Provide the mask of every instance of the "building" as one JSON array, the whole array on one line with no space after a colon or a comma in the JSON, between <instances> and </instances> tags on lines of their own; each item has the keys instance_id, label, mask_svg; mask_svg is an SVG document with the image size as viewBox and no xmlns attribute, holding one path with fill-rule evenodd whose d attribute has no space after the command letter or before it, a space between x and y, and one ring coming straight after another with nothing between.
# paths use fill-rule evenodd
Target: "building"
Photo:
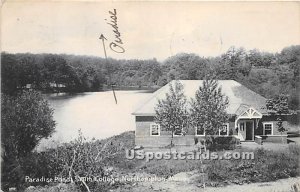
<instances>
[{"instance_id":1,"label":"building","mask_svg":"<svg viewBox=\"0 0 300 192\"><path fill-rule=\"evenodd\" d=\"M266 98L252 91L234 80L219 80L218 83L222 88L222 93L229 97L229 105L226 111L230 117L228 122L226 122L221 130L219 130L219 135L223 137L233 135L243 141L253 141L261 139L267 142L287 142L287 132L281 133L276 129L276 116L268 114L265 107L266 103ZM172 81L153 93L145 102L132 113L135 117L136 128L135 133L135 143L137 146L150 147L162 147L170 145L171 133L160 129L160 125L154 122L155 112L155 106L157 105L158 99L164 99L167 92L169 92L169 84L173 85L176 81ZM190 146L195 144L195 138L205 138L205 132L200 132L190 127L185 135L179 134L174 134L173 142L176 145ZM179 80L184 87L184 93L188 100L195 98L195 94L199 87L203 85L203 80ZM283 123L284 128L288 126L288 123L285 119Z\"/></svg>"}]
</instances>

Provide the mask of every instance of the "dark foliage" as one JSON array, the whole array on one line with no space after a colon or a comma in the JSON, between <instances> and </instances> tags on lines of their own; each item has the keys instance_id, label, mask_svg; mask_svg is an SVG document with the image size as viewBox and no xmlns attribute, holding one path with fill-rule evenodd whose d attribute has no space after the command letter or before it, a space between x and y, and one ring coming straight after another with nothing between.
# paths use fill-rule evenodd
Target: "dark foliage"
<instances>
[{"instance_id":1,"label":"dark foliage","mask_svg":"<svg viewBox=\"0 0 300 192\"><path fill-rule=\"evenodd\" d=\"M18 185L23 182L25 174L24 171L24 163L33 150L42 138L47 138L54 132L55 123L52 118L53 112L47 102L40 93L33 91L25 91L15 96L2 95L1 100L1 140L2 158L3 162L2 167L2 185L5 189L9 184Z\"/></svg>"},{"instance_id":2,"label":"dark foliage","mask_svg":"<svg viewBox=\"0 0 300 192\"><path fill-rule=\"evenodd\" d=\"M160 63L156 59L146 60L118 60L109 58L107 64L104 58L95 57L67 55L45 54L16 54L2 53L1 57L2 63L2 91L9 94L14 94L16 90L24 88L28 84L32 84L35 89L52 92L57 91L77 92L88 91L98 91L106 88L110 84L108 71L110 71L112 77L111 83L119 87L156 87L164 85L170 81L176 79L203 79L208 74L214 73L216 78L220 80L225 79L232 79L239 82L258 93L267 98L272 98L281 94L287 94L289 108L293 110L300 109L299 101L300 63L300 45L285 48L279 53L274 54L253 50L247 51L242 48L231 47L227 52L218 57L210 57L206 58L193 54L182 53L168 58L164 61ZM59 89L54 86L55 84L59 85L61 84L67 87Z\"/></svg>"},{"instance_id":3,"label":"dark foliage","mask_svg":"<svg viewBox=\"0 0 300 192\"><path fill-rule=\"evenodd\" d=\"M215 80L208 80L203 81L203 85L199 87L195 94L195 99L192 100L191 103L190 120L193 127L197 127L197 129L203 131L207 135L215 135L226 121L228 117L227 116L226 109L228 106L229 101L227 96L222 93L222 88L218 86L218 82Z\"/></svg>"},{"instance_id":4,"label":"dark foliage","mask_svg":"<svg viewBox=\"0 0 300 192\"><path fill-rule=\"evenodd\" d=\"M206 140L207 144L207 149L211 150L209 151L227 150L232 150L237 148L238 147L236 146L240 144L240 140L233 136L219 137L221 136L213 136L211 137L210 137Z\"/></svg>"}]
</instances>

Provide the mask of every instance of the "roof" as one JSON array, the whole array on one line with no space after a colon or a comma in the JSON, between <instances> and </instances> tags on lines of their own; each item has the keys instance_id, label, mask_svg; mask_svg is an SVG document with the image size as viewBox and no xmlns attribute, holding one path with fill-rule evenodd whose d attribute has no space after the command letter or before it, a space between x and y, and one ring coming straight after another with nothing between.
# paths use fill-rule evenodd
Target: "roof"
<instances>
[{"instance_id":1,"label":"roof","mask_svg":"<svg viewBox=\"0 0 300 192\"><path fill-rule=\"evenodd\" d=\"M229 114L235 114L239 115L241 109L244 108L251 107L255 109L259 112L263 114L267 112L265 108L266 98L260 95L249 89L237 82L233 80L218 80L218 84L222 89L222 93L228 97L229 101L229 105L226 111ZM155 115L155 108L158 102L158 99L165 99L166 95L169 91L169 84L175 85L175 79L166 85L162 87L156 91L139 106L132 114L138 116L147 116L147 115L151 116ZM184 87L184 94L190 102L191 98L195 98L195 94L199 87L203 85L203 80L178 80Z\"/></svg>"}]
</instances>

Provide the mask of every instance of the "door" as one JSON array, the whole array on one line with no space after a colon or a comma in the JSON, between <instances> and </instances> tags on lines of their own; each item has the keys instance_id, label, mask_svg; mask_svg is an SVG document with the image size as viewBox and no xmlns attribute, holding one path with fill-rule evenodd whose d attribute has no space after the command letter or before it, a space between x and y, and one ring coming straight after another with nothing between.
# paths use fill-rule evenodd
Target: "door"
<instances>
[{"instance_id":1,"label":"door","mask_svg":"<svg viewBox=\"0 0 300 192\"><path fill-rule=\"evenodd\" d=\"M240 120L239 125L239 132L238 134L241 140L242 141L249 140L253 140L254 138L254 124L252 120Z\"/></svg>"},{"instance_id":2,"label":"door","mask_svg":"<svg viewBox=\"0 0 300 192\"><path fill-rule=\"evenodd\" d=\"M253 130L254 132L253 125L253 121L246 121L246 140L253 140L253 133L254 135Z\"/></svg>"}]
</instances>

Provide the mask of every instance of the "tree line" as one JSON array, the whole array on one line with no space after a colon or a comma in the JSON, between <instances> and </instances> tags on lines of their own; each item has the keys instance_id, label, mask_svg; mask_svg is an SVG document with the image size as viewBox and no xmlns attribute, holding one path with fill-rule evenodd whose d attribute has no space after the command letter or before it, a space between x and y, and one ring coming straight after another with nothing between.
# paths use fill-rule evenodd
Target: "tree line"
<instances>
[{"instance_id":1,"label":"tree line","mask_svg":"<svg viewBox=\"0 0 300 192\"><path fill-rule=\"evenodd\" d=\"M2 92L12 94L30 84L36 89L49 92L53 91L53 85L64 85L63 91L68 92L100 91L106 88L109 84L113 84L118 88L133 86L134 87L160 87L175 79L189 80L204 79L207 74L213 74L217 79L222 80L230 79L237 81L256 92L267 98L272 98L282 94L288 95L289 101L289 107L294 110L299 109L299 83L300 77L299 73L300 63L300 45L283 48L281 52L273 54L273 53L262 52L256 49L248 51L242 48L231 47L227 52L219 56L213 57L202 57L196 54L181 53L170 57L165 60L160 62L155 59L141 60L134 59L130 60L118 60L110 58L106 61L105 59L99 57L85 56L79 56L60 54L32 54L28 53L14 54L3 52L1 56L2 68Z\"/></svg>"}]
</instances>

